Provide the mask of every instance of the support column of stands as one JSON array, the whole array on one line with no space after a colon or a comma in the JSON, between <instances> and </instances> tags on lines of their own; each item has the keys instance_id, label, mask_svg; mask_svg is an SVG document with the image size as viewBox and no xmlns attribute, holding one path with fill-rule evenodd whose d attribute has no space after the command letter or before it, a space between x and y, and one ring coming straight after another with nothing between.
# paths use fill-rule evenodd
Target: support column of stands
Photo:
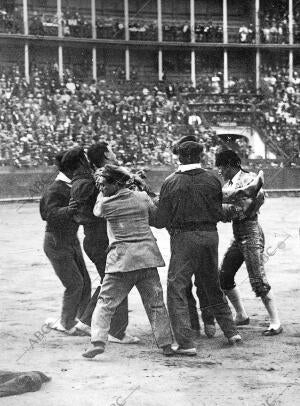
<instances>
[{"instance_id":1,"label":"support column of stands","mask_svg":"<svg viewBox=\"0 0 300 406\"><path fill-rule=\"evenodd\" d=\"M195 43L195 0L190 0L190 25L191 39L191 43ZM191 54L191 82L193 87L195 88L196 86L196 66L195 55L195 51L196 50L192 49Z\"/></svg>"},{"instance_id":2,"label":"support column of stands","mask_svg":"<svg viewBox=\"0 0 300 406\"><path fill-rule=\"evenodd\" d=\"M260 76L261 58L261 53L259 49L257 49L256 52L256 90L259 90L260 88Z\"/></svg>"},{"instance_id":3,"label":"support column of stands","mask_svg":"<svg viewBox=\"0 0 300 406\"><path fill-rule=\"evenodd\" d=\"M228 53L227 49L224 49L223 59L224 67L223 73L224 79L224 84L223 82L224 87L224 91L227 92L228 88Z\"/></svg>"},{"instance_id":4,"label":"support column of stands","mask_svg":"<svg viewBox=\"0 0 300 406\"><path fill-rule=\"evenodd\" d=\"M226 44L228 43L228 15L227 0L223 0L223 43Z\"/></svg>"},{"instance_id":5,"label":"support column of stands","mask_svg":"<svg viewBox=\"0 0 300 406\"><path fill-rule=\"evenodd\" d=\"M62 13L61 0L57 0L57 13L58 33L58 37L61 38L63 37L62 22ZM59 45L58 48L58 62L59 76L61 83L63 80L63 50L62 45Z\"/></svg>"},{"instance_id":6,"label":"support column of stands","mask_svg":"<svg viewBox=\"0 0 300 406\"><path fill-rule=\"evenodd\" d=\"M292 45L294 44L293 21L294 21L293 10L293 0L289 0L289 44ZM292 82L293 78L294 62L294 58L293 51L294 50L290 49L289 54L289 81Z\"/></svg>"},{"instance_id":7,"label":"support column of stands","mask_svg":"<svg viewBox=\"0 0 300 406\"><path fill-rule=\"evenodd\" d=\"M92 39L96 39L97 38L96 27L96 7L95 0L91 0L91 14L92 34ZM92 71L93 79L96 80L97 80L97 50L95 46L92 49Z\"/></svg>"},{"instance_id":8,"label":"support column of stands","mask_svg":"<svg viewBox=\"0 0 300 406\"><path fill-rule=\"evenodd\" d=\"M24 47L24 75L27 82L28 83L30 82L29 63L29 45L27 41L26 40ZM29 35L28 16L28 7L27 0L23 0L23 15L24 31L24 35L27 36Z\"/></svg>"},{"instance_id":9,"label":"support column of stands","mask_svg":"<svg viewBox=\"0 0 300 406\"><path fill-rule=\"evenodd\" d=\"M223 43L226 44L228 43L228 17L227 0L223 0ZM228 87L228 52L227 48L224 48L224 53L223 57L224 61L223 70L224 90L227 91Z\"/></svg>"},{"instance_id":10,"label":"support column of stands","mask_svg":"<svg viewBox=\"0 0 300 406\"><path fill-rule=\"evenodd\" d=\"M258 45L260 42L260 20L259 16L260 10L260 0L255 0L255 34L256 44ZM260 74L261 58L260 49L257 48L256 51L256 77L255 75L256 81L256 90L260 90Z\"/></svg>"},{"instance_id":11,"label":"support column of stands","mask_svg":"<svg viewBox=\"0 0 300 406\"><path fill-rule=\"evenodd\" d=\"M128 0L124 0L124 12L125 32L125 40L128 41L130 40L129 33L129 11ZM128 82L130 79L130 56L129 47L127 46L125 50L125 77Z\"/></svg>"},{"instance_id":12,"label":"support column of stands","mask_svg":"<svg viewBox=\"0 0 300 406\"><path fill-rule=\"evenodd\" d=\"M162 21L162 11L161 0L157 0L157 12L158 32L158 42L160 42L160 44L163 40ZM163 57L162 50L163 49L159 48L158 53L158 77L159 81L162 81L163 77Z\"/></svg>"},{"instance_id":13,"label":"support column of stands","mask_svg":"<svg viewBox=\"0 0 300 406\"><path fill-rule=\"evenodd\" d=\"M256 44L259 44L260 42L260 15L259 17L260 11L260 0L255 0L255 32Z\"/></svg>"},{"instance_id":14,"label":"support column of stands","mask_svg":"<svg viewBox=\"0 0 300 406\"><path fill-rule=\"evenodd\" d=\"M24 35L29 35L28 17L28 5L27 0L23 0L23 15L24 31Z\"/></svg>"}]
</instances>

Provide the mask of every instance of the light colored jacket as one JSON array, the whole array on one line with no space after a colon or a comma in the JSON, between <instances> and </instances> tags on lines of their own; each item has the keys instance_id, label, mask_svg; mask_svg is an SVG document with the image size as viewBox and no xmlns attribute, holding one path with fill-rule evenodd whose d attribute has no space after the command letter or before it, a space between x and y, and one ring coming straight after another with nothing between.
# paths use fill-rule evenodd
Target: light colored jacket
<instances>
[{"instance_id":1,"label":"light colored jacket","mask_svg":"<svg viewBox=\"0 0 300 406\"><path fill-rule=\"evenodd\" d=\"M94 215L98 217L104 217L107 221L107 232L109 240L109 250L106 263L105 273L126 272L153 267L163 267L165 264L149 225L149 215L155 210L155 206L149 196L144 192L133 191L126 188L121 190L116 194L109 197L105 197L100 193L94 208Z\"/></svg>"}]
</instances>

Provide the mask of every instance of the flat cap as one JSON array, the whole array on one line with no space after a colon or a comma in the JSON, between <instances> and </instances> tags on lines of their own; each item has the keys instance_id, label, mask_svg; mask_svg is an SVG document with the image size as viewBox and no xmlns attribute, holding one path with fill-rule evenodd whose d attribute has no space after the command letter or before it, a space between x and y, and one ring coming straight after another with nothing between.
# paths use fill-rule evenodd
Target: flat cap
<instances>
[{"instance_id":1,"label":"flat cap","mask_svg":"<svg viewBox=\"0 0 300 406\"><path fill-rule=\"evenodd\" d=\"M178 155L178 150L180 145L186 142L190 141L197 142L197 138L193 135L188 135L183 137L179 140L173 145L172 150L173 154Z\"/></svg>"},{"instance_id":2,"label":"flat cap","mask_svg":"<svg viewBox=\"0 0 300 406\"><path fill-rule=\"evenodd\" d=\"M84 150L82 147L75 147L70 149L64 154L64 155L61 161L62 165L67 169L71 169L79 163L81 159L85 159L85 155Z\"/></svg>"},{"instance_id":3,"label":"flat cap","mask_svg":"<svg viewBox=\"0 0 300 406\"><path fill-rule=\"evenodd\" d=\"M178 155L182 157L186 157L190 155L200 155L203 151L203 146L197 142L191 141L186 141L188 142L184 142L178 146Z\"/></svg>"},{"instance_id":4,"label":"flat cap","mask_svg":"<svg viewBox=\"0 0 300 406\"><path fill-rule=\"evenodd\" d=\"M131 176L129 172L124 168L119 166L108 164L106 164L103 169L101 175L103 177L107 179L108 181L113 182L124 184L130 180Z\"/></svg>"}]
</instances>

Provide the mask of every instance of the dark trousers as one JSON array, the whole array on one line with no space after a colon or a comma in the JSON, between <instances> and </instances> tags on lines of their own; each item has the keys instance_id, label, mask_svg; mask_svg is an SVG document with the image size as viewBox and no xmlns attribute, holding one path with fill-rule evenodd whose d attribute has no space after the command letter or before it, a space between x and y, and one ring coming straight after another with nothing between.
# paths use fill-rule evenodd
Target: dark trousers
<instances>
[{"instance_id":1,"label":"dark trousers","mask_svg":"<svg viewBox=\"0 0 300 406\"><path fill-rule=\"evenodd\" d=\"M236 327L226 298L220 287L218 271L218 236L217 231L189 231L174 233L171 237L171 256L168 277L167 297L169 313L173 330L177 343L184 348L190 348L194 346L192 338L187 296L186 290L190 283L192 275L195 274L195 283L205 294L207 298L209 306L226 337L231 337L237 333Z\"/></svg>"},{"instance_id":2,"label":"dark trousers","mask_svg":"<svg viewBox=\"0 0 300 406\"><path fill-rule=\"evenodd\" d=\"M108 245L108 241L106 229L106 221L98 222L96 226L85 226L85 237L83 243L84 250L90 259L95 265L99 274L101 284L105 275L106 260ZM112 318L110 327L109 334L119 339L123 339L128 323L128 299L127 296L117 308ZM80 321L87 325L91 326L92 316L97 303L101 287L102 286L98 286L95 291L83 315L80 319Z\"/></svg>"},{"instance_id":3,"label":"dark trousers","mask_svg":"<svg viewBox=\"0 0 300 406\"><path fill-rule=\"evenodd\" d=\"M77 238L71 241L63 241L54 234L50 232L46 232L45 235L44 246L44 250L52 265L56 274L65 288L63 299L61 318L62 325L67 329L72 328L76 323L75 317L80 318L85 311L90 299L91 291L91 281L84 262L81 249L80 244Z\"/></svg>"},{"instance_id":4,"label":"dark trousers","mask_svg":"<svg viewBox=\"0 0 300 406\"><path fill-rule=\"evenodd\" d=\"M264 266L264 234L262 229L257 220L250 220L239 223L234 223L233 226L234 241L232 242L225 255L221 267L220 278L222 289L227 290L231 290L236 286L235 281L235 275L245 260L246 266L252 288L257 297L265 297L271 288L266 276Z\"/></svg>"},{"instance_id":5,"label":"dark trousers","mask_svg":"<svg viewBox=\"0 0 300 406\"><path fill-rule=\"evenodd\" d=\"M110 273L105 275L98 302L92 318L92 335L91 340L93 343L102 342L106 342L109 328L112 316L119 305L128 295L134 286L138 289L151 326L158 347L160 348L172 343L172 338L169 317L163 299L163 292L158 272L156 268L151 268L147 269L143 269L127 272Z\"/></svg>"},{"instance_id":6,"label":"dark trousers","mask_svg":"<svg viewBox=\"0 0 300 406\"><path fill-rule=\"evenodd\" d=\"M198 281L196 289L196 294L198 298L200 306L201 312L201 316L204 324L213 325L215 324L214 316L212 311L209 305L208 299L201 285L200 281ZM193 285L192 281L191 281L186 291L190 320L192 330L200 330L200 324L198 312L197 307L197 303L192 290L193 289Z\"/></svg>"}]
</instances>

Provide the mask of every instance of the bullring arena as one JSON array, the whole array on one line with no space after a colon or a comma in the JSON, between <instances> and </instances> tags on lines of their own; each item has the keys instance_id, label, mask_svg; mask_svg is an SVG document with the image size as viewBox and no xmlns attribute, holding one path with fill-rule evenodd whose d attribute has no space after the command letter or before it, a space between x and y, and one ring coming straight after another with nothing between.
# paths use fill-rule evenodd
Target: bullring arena
<instances>
[{"instance_id":1,"label":"bullring arena","mask_svg":"<svg viewBox=\"0 0 300 406\"><path fill-rule=\"evenodd\" d=\"M73 0L2 0L0 4L0 222L1 229L0 246L0 341L1 345L0 396L3 405L60 406L125 406L221 406L225 405L258 406L292 406L300 404L299 357L300 324L299 317L300 300L299 249L300 227L300 3L296 0L147 0ZM235 277L251 322L238 328L243 343L230 347L219 326L213 339L206 336L202 320L200 335L195 340L196 356L186 357L178 353L167 359L158 348L136 287L129 295L129 334L140 339L138 344L125 345L109 342L105 353L92 360L83 359L82 354L90 345L90 337L71 335L51 329L44 323L48 317L59 320L64 289L43 250L45 227L39 212L39 200L56 177L55 157L60 151L80 147L87 151L90 146L104 141L110 145L119 164L132 173L143 171L152 189L158 194L165 178L178 168L178 161L171 148L184 136L193 136L203 145L202 168L217 172L214 159L219 151L233 150L241 157L242 167L254 172L263 170L266 199L260 210L259 221L266 235L263 259L266 274L275 295L283 332L269 338L262 335L269 322L264 306L251 289L245 263ZM166 304L170 241L167 230L151 228L166 264L159 272ZM219 266L233 237L231 223L219 223ZM38 370L50 378L35 387L21 374ZM94 291L99 284L99 276L94 265L82 249ZM12 384L4 384L10 374L19 373ZM79 226L78 237L83 246L83 227ZM11 393L20 387L27 388L17 394ZM197 298L197 312L201 313Z\"/></svg>"},{"instance_id":2,"label":"bullring arena","mask_svg":"<svg viewBox=\"0 0 300 406\"><path fill-rule=\"evenodd\" d=\"M203 332L197 342L198 356L188 359L179 357L164 359L153 342L150 326L136 289L129 296L129 332L141 338L141 344L121 347L117 344L109 344L107 352L102 358L88 362L81 357L82 351L88 347L88 337L68 337L56 332L43 333L41 329L47 316L58 316L63 291L42 250L43 225L39 217L37 204L31 203L19 208L19 204L0 205L2 235L1 240L1 327L2 369L26 371L31 370L41 370L52 377L52 381L46 384L40 391L2 399L2 405L67 405L107 405L120 404L133 391L125 404L138 406L183 405L221 405L225 402L235 405L294 405L300 397L299 382L299 285L300 281L298 256L299 246L299 207L298 198L268 198L261 214L261 222L266 232L268 252L273 254L266 263L266 270L275 292L285 333L276 337L263 338L261 332L266 323L264 309L251 290L244 266L238 277L238 282L251 318L251 325L239 328L244 340L243 346L231 348L227 346L219 329L214 339L207 339ZM231 238L230 226L222 224L219 228L221 258ZM169 258L169 237L165 231L155 231L164 258ZM86 257L86 262L95 288L97 282L97 273L93 265ZM159 273L165 290L166 285L167 269L163 268ZM284 246L278 249L278 244L286 239Z\"/></svg>"}]
</instances>

